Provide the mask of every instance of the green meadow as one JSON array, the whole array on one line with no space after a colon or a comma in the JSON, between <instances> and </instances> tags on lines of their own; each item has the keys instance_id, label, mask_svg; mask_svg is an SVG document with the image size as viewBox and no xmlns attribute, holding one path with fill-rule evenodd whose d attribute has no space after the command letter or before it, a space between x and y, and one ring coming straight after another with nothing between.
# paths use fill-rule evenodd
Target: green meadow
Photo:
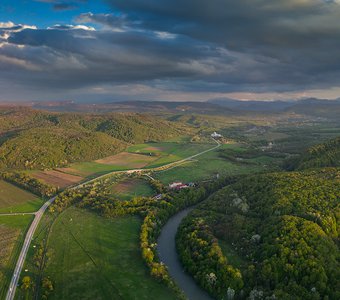
<instances>
[{"instance_id":1,"label":"green meadow","mask_svg":"<svg viewBox=\"0 0 340 300\"><path fill-rule=\"evenodd\" d=\"M107 219L82 209L71 207L58 216L54 222L49 233L47 250L50 258L42 275L44 277L49 276L53 282L54 290L50 295L49 299L152 299L156 300L161 299L168 300L177 298L173 292L165 286L152 278L142 259L139 246L139 233L142 220L136 216L119 217L112 219ZM46 234L40 230L46 226L41 226L37 232L37 238L34 243L38 243ZM19 292L18 299L24 299L24 295ZM26 263L26 268L32 268L32 263ZM32 262L33 250L29 256ZM38 274L36 270L29 275ZM48 221L48 216L45 216L45 222Z\"/></svg>"},{"instance_id":2,"label":"green meadow","mask_svg":"<svg viewBox=\"0 0 340 300\"><path fill-rule=\"evenodd\" d=\"M35 212L41 207L44 201L37 196L33 194L4 181L0 180L0 213Z\"/></svg>"},{"instance_id":3,"label":"green meadow","mask_svg":"<svg viewBox=\"0 0 340 300\"><path fill-rule=\"evenodd\" d=\"M242 147L236 144L225 144L219 148L210 152L208 152L197 157L193 160L177 167L154 173L154 177L166 184L173 182L173 181L194 182L205 180L211 180L215 178L217 174L221 175L244 174L264 170L266 167L260 164L254 164L252 165L232 162L220 156L219 151L222 149L231 149L242 152Z\"/></svg>"}]
</instances>

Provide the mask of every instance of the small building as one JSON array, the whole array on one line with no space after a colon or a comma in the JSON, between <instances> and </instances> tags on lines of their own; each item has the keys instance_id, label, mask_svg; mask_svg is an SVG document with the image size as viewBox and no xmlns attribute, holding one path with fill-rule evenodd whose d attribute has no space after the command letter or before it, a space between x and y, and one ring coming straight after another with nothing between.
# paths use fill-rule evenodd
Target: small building
<instances>
[{"instance_id":1,"label":"small building","mask_svg":"<svg viewBox=\"0 0 340 300\"><path fill-rule=\"evenodd\" d=\"M213 138L222 138L222 135L218 133L216 131L212 133L211 136Z\"/></svg>"},{"instance_id":2,"label":"small building","mask_svg":"<svg viewBox=\"0 0 340 300\"><path fill-rule=\"evenodd\" d=\"M156 200L161 200L163 198L163 194L159 194L155 196L152 198Z\"/></svg>"},{"instance_id":3,"label":"small building","mask_svg":"<svg viewBox=\"0 0 340 300\"><path fill-rule=\"evenodd\" d=\"M179 190L184 188L188 188L190 187L186 184L181 183L183 182L175 182L171 184L169 184L169 188L175 190Z\"/></svg>"},{"instance_id":4,"label":"small building","mask_svg":"<svg viewBox=\"0 0 340 300\"><path fill-rule=\"evenodd\" d=\"M174 182L170 184L169 183L169 188L172 189L174 189L184 184L181 182Z\"/></svg>"}]
</instances>

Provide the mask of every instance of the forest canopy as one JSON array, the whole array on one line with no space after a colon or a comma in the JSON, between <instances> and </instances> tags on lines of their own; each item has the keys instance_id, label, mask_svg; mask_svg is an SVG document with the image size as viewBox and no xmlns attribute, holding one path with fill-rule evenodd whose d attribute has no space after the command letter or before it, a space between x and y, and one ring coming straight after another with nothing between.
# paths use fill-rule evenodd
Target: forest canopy
<instances>
[{"instance_id":1,"label":"forest canopy","mask_svg":"<svg viewBox=\"0 0 340 300\"><path fill-rule=\"evenodd\" d=\"M218 299L222 299L232 289L238 297L243 295L271 297L282 299L339 299L338 279L340 278L339 252L340 188L340 170L335 168L310 171L286 173L276 173L246 177L234 184L223 188L198 206L194 212L188 216L178 235L179 251L183 262L189 272L193 273L194 277ZM218 259L219 251L214 236L223 244L227 244L230 250L226 255L226 260ZM214 285L206 281L212 272L216 278ZM222 275L227 277L226 284L221 284ZM196 245L206 245L201 248ZM226 271L220 272L224 267ZM240 284L241 278L244 285Z\"/></svg>"}]
</instances>

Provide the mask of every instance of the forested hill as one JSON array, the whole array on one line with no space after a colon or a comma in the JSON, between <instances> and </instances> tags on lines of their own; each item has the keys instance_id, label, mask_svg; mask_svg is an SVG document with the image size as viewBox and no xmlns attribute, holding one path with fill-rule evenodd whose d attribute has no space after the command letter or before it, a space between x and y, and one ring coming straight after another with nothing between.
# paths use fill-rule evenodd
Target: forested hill
<instances>
[{"instance_id":1,"label":"forested hill","mask_svg":"<svg viewBox=\"0 0 340 300\"><path fill-rule=\"evenodd\" d=\"M321 169L313 171L268 174L247 177L219 191L204 202L188 217L179 234L180 253L184 264L209 291L219 299L228 292L230 286L238 296L245 293L252 299L339 299L340 295L338 287L340 275L339 255L340 169ZM223 246L226 262L219 258L217 246L213 236L219 238L219 244ZM212 274L219 284L214 286L207 283L205 274ZM201 250L191 251L199 244L204 245ZM218 261L225 265L219 267Z\"/></svg>"},{"instance_id":2,"label":"forested hill","mask_svg":"<svg viewBox=\"0 0 340 300\"><path fill-rule=\"evenodd\" d=\"M298 161L296 165L296 169L300 170L309 168L328 167L340 167L340 137L336 138L324 143L316 145L308 149L302 156Z\"/></svg>"},{"instance_id":3,"label":"forested hill","mask_svg":"<svg viewBox=\"0 0 340 300\"><path fill-rule=\"evenodd\" d=\"M28 108L0 108L0 167L19 168L27 168L25 169L56 167L63 166L70 162L91 160L114 154L123 150L128 144L139 143L154 140L162 140L179 135L182 131L176 124L147 115L139 114L96 114L51 113L32 110Z\"/></svg>"}]
</instances>

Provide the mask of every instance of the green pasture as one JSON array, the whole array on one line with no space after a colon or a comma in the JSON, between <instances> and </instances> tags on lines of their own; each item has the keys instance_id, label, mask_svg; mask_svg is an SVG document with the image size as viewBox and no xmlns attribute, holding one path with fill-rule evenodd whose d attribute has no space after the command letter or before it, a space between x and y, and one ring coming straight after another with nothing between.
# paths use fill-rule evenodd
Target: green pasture
<instances>
[{"instance_id":1,"label":"green pasture","mask_svg":"<svg viewBox=\"0 0 340 300\"><path fill-rule=\"evenodd\" d=\"M106 219L85 210L71 207L58 216L51 229L48 239L48 251L50 259L42 276L49 276L53 282L54 290L49 299L139 299L177 299L172 291L162 284L157 282L150 276L141 256L139 245L139 234L142 220L134 216L121 217L113 219ZM24 299L24 295L19 295L19 299ZM40 238L44 236L40 231Z\"/></svg>"},{"instance_id":2,"label":"green pasture","mask_svg":"<svg viewBox=\"0 0 340 300\"><path fill-rule=\"evenodd\" d=\"M205 180L213 180L217 174L221 175L245 174L260 171L264 169L263 165L254 165L235 163L219 156L219 149L228 148L235 149L241 152L241 146L234 144L227 144L220 147L220 148L204 154L195 158L192 162L189 162L174 168L154 173L154 177L166 184L173 182L173 181L194 182Z\"/></svg>"},{"instance_id":3,"label":"green pasture","mask_svg":"<svg viewBox=\"0 0 340 300\"><path fill-rule=\"evenodd\" d=\"M0 180L0 213L34 212L38 210L43 204L43 200L37 196L29 192L24 190L4 181Z\"/></svg>"}]
</instances>

